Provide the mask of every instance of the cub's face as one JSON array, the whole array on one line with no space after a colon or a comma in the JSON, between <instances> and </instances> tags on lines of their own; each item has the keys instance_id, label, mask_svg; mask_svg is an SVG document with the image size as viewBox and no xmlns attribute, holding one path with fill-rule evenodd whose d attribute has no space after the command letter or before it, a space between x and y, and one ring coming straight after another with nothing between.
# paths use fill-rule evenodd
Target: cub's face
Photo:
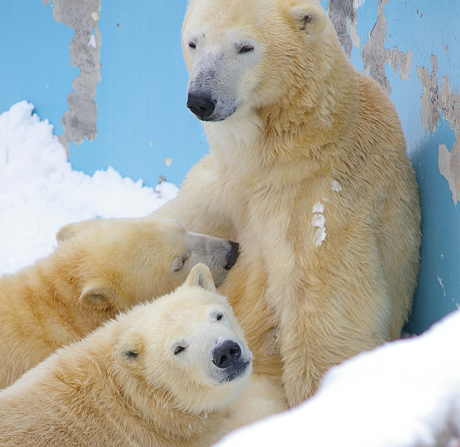
<instances>
[{"instance_id":1,"label":"cub's face","mask_svg":"<svg viewBox=\"0 0 460 447\"><path fill-rule=\"evenodd\" d=\"M326 15L316 0L289 0L282 2L274 0L263 1L257 0L191 0L182 29L182 42L185 60L190 74L187 105L197 118L204 121L221 122L238 111L238 115L276 102L296 85L303 85L301 78L311 75L315 69L315 63L309 51L313 42L322 31L326 22Z\"/></svg>"},{"instance_id":2,"label":"cub's face","mask_svg":"<svg viewBox=\"0 0 460 447\"><path fill-rule=\"evenodd\" d=\"M124 310L135 304L169 293L184 282L193 267L199 263L207 264L217 285L222 283L231 267L235 264L238 254L238 244L227 240L189 232L184 229L179 222L173 220L144 218L145 219L99 219L67 225L58 234L59 245L57 250L66 255L77 256L78 260L72 263L73 273L82 290L80 300L82 304L98 309Z\"/></svg>"},{"instance_id":3,"label":"cub's face","mask_svg":"<svg viewBox=\"0 0 460 447\"><path fill-rule=\"evenodd\" d=\"M194 412L209 411L226 408L237 399L248 380L252 369L252 355L248 348L241 329L226 299L216 292L208 269L204 265L199 265L192 270L186 283L173 293L156 301L145 310L147 324L142 323L142 328L132 330L120 348L120 358L127 368L142 374L144 380L154 388L170 395L177 406Z\"/></svg>"}]
</instances>

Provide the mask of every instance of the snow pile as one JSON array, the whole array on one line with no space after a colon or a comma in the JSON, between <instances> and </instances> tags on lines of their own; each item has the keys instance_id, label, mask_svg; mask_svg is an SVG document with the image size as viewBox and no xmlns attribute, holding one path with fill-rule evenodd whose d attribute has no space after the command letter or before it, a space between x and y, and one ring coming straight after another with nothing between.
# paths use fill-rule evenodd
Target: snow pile
<instances>
[{"instance_id":1,"label":"snow pile","mask_svg":"<svg viewBox=\"0 0 460 447\"><path fill-rule=\"evenodd\" d=\"M396 341L369 352L363 353L332 369L324 378L317 394L311 399L298 408L236 432L218 445L222 447L260 446L269 447L290 446L339 447L460 447L460 350L457 345L460 338L460 312L456 311L434 326L422 336Z\"/></svg>"},{"instance_id":2,"label":"snow pile","mask_svg":"<svg viewBox=\"0 0 460 447\"><path fill-rule=\"evenodd\" d=\"M13 106L0 116L0 274L13 272L22 267L51 252L55 245L55 234L60 227L68 223L98 217L140 217L148 214L176 195L178 191L177 186L165 182L157 186L156 190L142 186L142 181L135 182L128 178L122 178L118 172L111 168L106 171L99 171L92 177L78 171L74 171L67 159L64 148L53 134L53 127L46 121L41 121L37 115L32 113L34 106L24 101Z\"/></svg>"}]
</instances>

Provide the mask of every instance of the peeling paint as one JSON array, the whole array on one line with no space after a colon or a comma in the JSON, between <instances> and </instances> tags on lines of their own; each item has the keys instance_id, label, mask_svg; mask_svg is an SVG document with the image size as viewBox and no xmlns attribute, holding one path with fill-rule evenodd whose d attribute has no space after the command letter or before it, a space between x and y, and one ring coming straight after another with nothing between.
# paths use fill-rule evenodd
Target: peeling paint
<instances>
[{"instance_id":1,"label":"peeling paint","mask_svg":"<svg viewBox=\"0 0 460 447\"><path fill-rule=\"evenodd\" d=\"M445 145L439 145L439 165L440 173L447 179L452 195L453 204L456 205L460 197L460 136L457 131L456 140L450 153Z\"/></svg>"},{"instance_id":2,"label":"peeling paint","mask_svg":"<svg viewBox=\"0 0 460 447\"><path fill-rule=\"evenodd\" d=\"M378 0L378 18L368 38L368 43L364 44L362 48L361 55L364 65L365 72L371 76L382 88L389 96L391 93L391 85L385 73L385 64L389 64L394 68L395 77L399 68L400 70L400 78L407 81L412 67L412 51L404 52L400 52L396 46L392 50L384 48L384 44L386 39L387 23L383 8L384 4L389 3L389 0Z\"/></svg>"},{"instance_id":3,"label":"peeling paint","mask_svg":"<svg viewBox=\"0 0 460 447\"><path fill-rule=\"evenodd\" d=\"M395 77L397 75L398 67L400 71L400 76L401 80L408 81L410 72L412 67L412 58L413 52L409 49L407 53L399 51L397 46L391 51L388 49L385 50L385 62L390 64L393 68Z\"/></svg>"},{"instance_id":4,"label":"peeling paint","mask_svg":"<svg viewBox=\"0 0 460 447\"><path fill-rule=\"evenodd\" d=\"M356 24L356 20L352 23L348 18L347 21L347 27L350 31L350 36L354 46L359 49L360 47L360 38L357 31Z\"/></svg>"},{"instance_id":5,"label":"peeling paint","mask_svg":"<svg viewBox=\"0 0 460 447\"><path fill-rule=\"evenodd\" d=\"M448 75L443 76L441 88L440 108L445 118L450 124L451 129L458 131L460 126L460 91L457 96L454 89L452 93L451 92L450 82ZM458 137L457 133L455 137Z\"/></svg>"},{"instance_id":6,"label":"peeling paint","mask_svg":"<svg viewBox=\"0 0 460 447\"><path fill-rule=\"evenodd\" d=\"M351 36L357 36L356 26L357 18L357 6L353 0L329 0L327 6L328 15L333 23L341 44L343 46L348 58L350 58L353 45L353 42L348 31L351 27L353 31ZM359 36L358 38L358 48L359 46ZM354 38L356 42L356 37L354 37Z\"/></svg>"},{"instance_id":7,"label":"peeling paint","mask_svg":"<svg viewBox=\"0 0 460 447\"><path fill-rule=\"evenodd\" d=\"M427 130L427 122L430 133L434 131L437 123L440 119L440 115L438 101L439 94L437 76L437 60L436 56L432 55L431 60L432 67L430 76L428 76L428 69L423 67L417 67L417 72L419 79L423 86L424 90L423 94L421 98L422 110L421 114L422 124L425 131Z\"/></svg>"},{"instance_id":8,"label":"peeling paint","mask_svg":"<svg viewBox=\"0 0 460 447\"><path fill-rule=\"evenodd\" d=\"M442 287L444 298L446 295L446 293L445 288L443 284L442 280L439 276L437 277L439 285Z\"/></svg>"},{"instance_id":9,"label":"peeling paint","mask_svg":"<svg viewBox=\"0 0 460 447\"><path fill-rule=\"evenodd\" d=\"M419 79L423 86L424 90L421 100L422 109L421 116L422 123L425 131L427 130L427 125L430 133L434 131L442 115L449 122L450 126L455 132L455 141L450 152L444 144L439 145L438 163L440 172L447 180L452 194L452 199L455 206L460 198L460 120L459 97L456 93L455 90L451 91L449 76L447 75L443 76L442 80L441 89L438 88L437 68L437 60L436 56L432 55L431 60L432 67L430 76L428 76L428 69L423 67L418 67L417 71Z\"/></svg>"},{"instance_id":10,"label":"peeling paint","mask_svg":"<svg viewBox=\"0 0 460 447\"><path fill-rule=\"evenodd\" d=\"M455 206L460 198L460 126L458 125L459 121L459 110L457 106L456 113L457 111L456 120L457 124L455 130L455 136L456 138L450 152L445 145L439 145L439 165L440 173L447 179L452 195L452 199ZM455 96L455 91L452 95Z\"/></svg>"},{"instance_id":11,"label":"peeling paint","mask_svg":"<svg viewBox=\"0 0 460 447\"><path fill-rule=\"evenodd\" d=\"M382 88L389 96L391 93L391 85L386 76L385 71L385 51L384 44L386 37L386 31L387 25L386 18L383 11L383 5L389 2L389 0L378 0L378 18L371 32L368 36L368 43L364 44L362 48L361 55L364 65L364 69Z\"/></svg>"},{"instance_id":12,"label":"peeling paint","mask_svg":"<svg viewBox=\"0 0 460 447\"><path fill-rule=\"evenodd\" d=\"M62 118L64 132L58 139L66 148L69 155L69 143L73 141L77 145L81 144L85 139L92 140L97 138L97 106L95 101L96 93L96 81L100 83L100 53L101 37L98 26L99 14L102 0L53 0L53 17L57 22L61 22L74 30L74 35L69 47L72 67L78 66L81 74L73 81L72 86L74 90L67 97L69 108ZM43 0L43 5L47 6L50 0Z\"/></svg>"}]
</instances>

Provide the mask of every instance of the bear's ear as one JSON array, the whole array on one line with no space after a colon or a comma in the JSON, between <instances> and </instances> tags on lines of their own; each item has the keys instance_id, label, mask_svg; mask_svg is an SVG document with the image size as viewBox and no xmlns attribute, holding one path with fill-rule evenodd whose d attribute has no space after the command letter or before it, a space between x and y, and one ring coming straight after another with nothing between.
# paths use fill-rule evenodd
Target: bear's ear
<instances>
[{"instance_id":1,"label":"bear's ear","mask_svg":"<svg viewBox=\"0 0 460 447\"><path fill-rule=\"evenodd\" d=\"M97 222L98 225L101 219L91 219L89 220L85 220L78 222L68 224L64 226L57 232L56 237L58 243L62 242L71 238L85 230L89 228Z\"/></svg>"},{"instance_id":2,"label":"bear's ear","mask_svg":"<svg viewBox=\"0 0 460 447\"><path fill-rule=\"evenodd\" d=\"M190 286L198 286L209 291L213 292L217 292L213 278L209 269L206 265L200 263L193 267L185 283Z\"/></svg>"},{"instance_id":3,"label":"bear's ear","mask_svg":"<svg viewBox=\"0 0 460 447\"><path fill-rule=\"evenodd\" d=\"M87 286L83 291L79 299L82 304L88 307L95 309L103 310L110 309L113 305L115 301L116 297L113 292L112 292L106 288L98 286Z\"/></svg>"},{"instance_id":4,"label":"bear's ear","mask_svg":"<svg viewBox=\"0 0 460 447\"><path fill-rule=\"evenodd\" d=\"M117 349L117 358L118 362L125 366L133 367L133 366L137 365L138 361L142 355L144 348L144 344L143 339L140 333L131 329L130 331L122 335L119 345Z\"/></svg>"},{"instance_id":5,"label":"bear's ear","mask_svg":"<svg viewBox=\"0 0 460 447\"><path fill-rule=\"evenodd\" d=\"M312 5L298 5L293 7L291 11L291 16L293 20L297 25L299 30L303 31L309 35L317 35L321 33L324 29L326 25L326 15L319 5L318 6Z\"/></svg>"}]
</instances>

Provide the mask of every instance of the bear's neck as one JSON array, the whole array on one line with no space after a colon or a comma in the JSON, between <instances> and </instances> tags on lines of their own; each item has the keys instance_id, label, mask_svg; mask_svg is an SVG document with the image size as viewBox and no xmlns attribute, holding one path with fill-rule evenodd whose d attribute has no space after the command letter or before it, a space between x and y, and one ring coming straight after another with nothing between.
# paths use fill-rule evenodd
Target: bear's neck
<instances>
[{"instance_id":1,"label":"bear's neck","mask_svg":"<svg viewBox=\"0 0 460 447\"><path fill-rule=\"evenodd\" d=\"M247 175L250 170L256 175L272 169L275 164L278 169L284 164L288 172L293 164L303 163L306 168L302 171L306 177L330 166L335 144L344 133L354 131L347 127L344 117L357 112L357 75L345 56L338 58L335 66L331 67L327 76L321 79L321 85L305 78L304 83L293 89L275 103L256 109L236 111L234 115L219 123L205 123L205 128L213 156L237 174Z\"/></svg>"},{"instance_id":2,"label":"bear's neck","mask_svg":"<svg viewBox=\"0 0 460 447\"><path fill-rule=\"evenodd\" d=\"M132 418L131 430L140 437L147 433L162 441L161 445L174 447L179 445L183 447L201 445L212 445L228 433L230 425L228 411L192 413L179 408L174 398L170 393L153 388L140 377L134 377L124 371L111 371L111 379L117 395L122 396L124 400L121 411L125 413L122 419L126 422L127 417Z\"/></svg>"}]
</instances>

